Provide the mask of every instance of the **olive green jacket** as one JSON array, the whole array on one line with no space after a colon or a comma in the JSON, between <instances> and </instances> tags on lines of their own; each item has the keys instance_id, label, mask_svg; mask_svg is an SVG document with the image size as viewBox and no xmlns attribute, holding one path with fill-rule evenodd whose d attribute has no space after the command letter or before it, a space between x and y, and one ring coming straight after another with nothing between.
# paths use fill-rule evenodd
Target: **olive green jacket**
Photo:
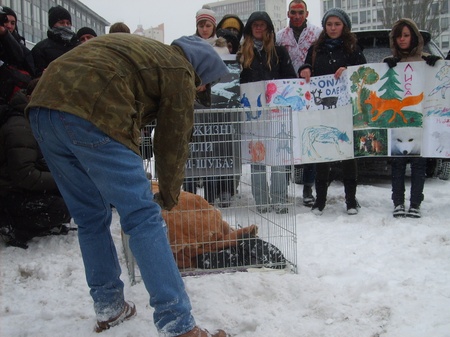
<instances>
[{"instance_id":1,"label":"olive green jacket","mask_svg":"<svg viewBox=\"0 0 450 337\"><path fill-rule=\"evenodd\" d=\"M90 121L109 136L139 154L140 129L157 118L154 139L154 151L161 196L165 208L172 208L177 202L184 175L185 165L188 155L188 148L193 126L193 104L197 88L201 80L183 54L183 50L176 46L169 46L149 38L125 33L113 33L94 38L61 56L50 64L37 85L26 111L33 107L42 107L66 112Z\"/></svg>"}]
</instances>

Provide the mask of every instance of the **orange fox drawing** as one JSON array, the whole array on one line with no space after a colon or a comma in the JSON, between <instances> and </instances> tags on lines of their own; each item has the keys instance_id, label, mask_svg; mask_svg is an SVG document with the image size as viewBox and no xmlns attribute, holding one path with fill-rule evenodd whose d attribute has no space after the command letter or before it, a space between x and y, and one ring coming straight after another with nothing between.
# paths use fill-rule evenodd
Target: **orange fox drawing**
<instances>
[{"instance_id":1,"label":"orange fox drawing","mask_svg":"<svg viewBox=\"0 0 450 337\"><path fill-rule=\"evenodd\" d=\"M371 120L374 121L378 120L381 115L385 112L389 110L393 110L393 116L389 119L389 123L393 122L398 113L402 118L404 123L407 123L407 120L401 110L405 107L409 106L413 106L419 103L423 100L423 93L415 96L410 96L406 97L402 100L396 99L383 99L377 96L376 91L371 91L368 98L363 102L372 106L370 113L374 115Z\"/></svg>"}]
</instances>

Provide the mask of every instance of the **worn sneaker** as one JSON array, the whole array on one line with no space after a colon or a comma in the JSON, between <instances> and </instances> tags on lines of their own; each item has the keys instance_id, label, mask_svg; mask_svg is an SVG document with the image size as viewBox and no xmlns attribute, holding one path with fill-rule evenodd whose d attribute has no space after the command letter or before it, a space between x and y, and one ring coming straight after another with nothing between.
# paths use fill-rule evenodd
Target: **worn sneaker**
<instances>
[{"instance_id":1,"label":"worn sneaker","mask_svg":"<svg viewBox=\"0 0 450 337\"><path fill-rule=\"evenodd\" d=\"M310 195L312 196L309 196L303 197L303 205L307 207L312 207L314 204L315 200L314 196Z\"/></svg>"},{"instance_id":2,"label":"worn sneaker","mask_svg":"<svg viewBox=\"0 0 450 337\"><path fill-rule=\"evenodd\" d=\"M355 199L354 201L350 202L347 203L347 214L350 215L354 215L358 214L358 209L361 208L361 207L357 200Z\"/></svg>"},{"instance_id":3,"label":"worn sneaker","mask_svg":"<svg viewBox=\"0 0 450 337\"><path fill-rule=\"evenodd\" d=\"M288 208L287 206L280 203L274 205L274 209L276 214L284 214L288 213Z\"/></svg>"},{"instance_id":4,"label":"worn sneaker","mask_svg":"<svg viewBox=\"0 0 450 337\"><path fill-rule=\"evenodd\" d=\"M115 326L123 322L123 321L131 319L132 317L136 315L136 308L134 303L132 302L125 302L124 307L121 313L117 316L110 319L106 321L97 321L96 325L94 328L95 332L99 333L110 328Z\"/></svg>"},{"instance_id":5,"label":"worn sneaker","mask_svg":"<svg viewBox=\"0 0 450 337\"><path fill-rule=\"evenodd\" d=\"M406 214L406 217L413 218L421 218L420 206L411 206Z\"/></svg>"},{"instance_id":6,"label":"worn sneaker","mask_svg":"<svg viewBox=\"0 0 450 337\"><path fill-rule=\"evenodd\" d=\"M403 204L402 204L395 206L393 213L393 217L398 218L407 216L406 215L406 213L405 208Z\"/></svg>"},{"instance_id":7,"label":"worn sneaker","mask_svg":"<svg viewBox=\"0 0 450 337\"><path fill-rule=\"evenodd\" d=\"M316 199L316 201L312 207L311 212L316 215L321 215L323 214L323 210L325 206L326 205L320 204L317 201Z\"/></svg>"},{"instance_id":8,"label":"worn sneaker","mask_svg":"<svg viewBox=\"0 0 450 337\"><path fill-rule=\"evenodd\" d=\"M350 215L354 215L358 214L358 209L356 208L350 207L352 208L347 208L347 214Z\"/></svg>"},{"instance_id":9,"label":"worn sneaker","mask_svg":"<svg viewBox=\"0 0 450 337\"><path fill-rule=\"evenodd\" d=\"M202 329L196 326L195 328L190 331L177 337L229 337L230 335L226 333L222 330L218 330L214 333L213 334L208 331L209 330L203 329Z\"/></svg>"}]
</instances>

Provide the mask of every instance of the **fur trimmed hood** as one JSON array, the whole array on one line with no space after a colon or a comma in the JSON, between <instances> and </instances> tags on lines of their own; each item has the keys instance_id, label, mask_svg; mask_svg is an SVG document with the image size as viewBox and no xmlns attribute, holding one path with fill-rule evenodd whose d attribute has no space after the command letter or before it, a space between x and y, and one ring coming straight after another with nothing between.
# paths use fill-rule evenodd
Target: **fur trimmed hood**
<instances>
[{"instance_id":1,"label":"fur trimmed hood","mask_svg":"<svg viewBox=\"0 0 450 337\"><path fill-rule=\"evenodd\" d=\"M422 57L424 42L423 38L416 24L412 19L406 18L402 18L395 22L389 34L390 46L393 56L401 59L402 60L417 61L422 60L421 56ZM413 46L409 51L402 51L399 49L394 37L394 32L400 27L407 25L411 30L412 38L411 42Z\"/></svg>"}]
</instances>

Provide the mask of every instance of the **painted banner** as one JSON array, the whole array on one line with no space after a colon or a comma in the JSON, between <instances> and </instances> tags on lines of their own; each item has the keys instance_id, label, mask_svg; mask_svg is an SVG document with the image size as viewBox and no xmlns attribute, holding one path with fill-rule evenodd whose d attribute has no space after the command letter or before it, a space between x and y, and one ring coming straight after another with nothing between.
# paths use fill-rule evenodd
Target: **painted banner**
<instances>
[{"instance_id":1,"label":"painted banner","mask_svg":"<svg viewBox=\"0 0 450 337\"><path fill-rule=\"evenodd\" d=\"M240 112L229 108L238 108L240 104L239 75L240 69L234 55L228 58L224 55L223 60L230 72L211 87L211 109L197 109L194 113L194 127L192 137L190 144L190 155L185 166L185 177L191 177L220 176L241 175L239 125Z\"/></svg>"},{"instance_id":2,"label":"painted banner","mask_svg":"<svg viewBox=\"0 0 450 337\"><path fill-rule=\"evenodd\" d=\"M291 151L294 155L295 164L340 160L348 158L368 156L415 156L450 158L450 91L446 96L446 90L450 85L450 61L439 60L433 68L422 61L398 63L396 67L390 68L384 63L373 63L350 67L344 72L340 79L335 79L333 75L313 77L308 84L302 79L286 79L243 84L240 87L242 106L247 109L243 131L254 130L255 123L262 118L268 120L269 116L264 116L263 111L268 107L275 110L281 106L289 106L292 110L291 118L293 143ZM265 158L275 159L280 157L266 149ZM282 160L271 160L270 165L283 164Z\"/></svg>"}]
</instances>

